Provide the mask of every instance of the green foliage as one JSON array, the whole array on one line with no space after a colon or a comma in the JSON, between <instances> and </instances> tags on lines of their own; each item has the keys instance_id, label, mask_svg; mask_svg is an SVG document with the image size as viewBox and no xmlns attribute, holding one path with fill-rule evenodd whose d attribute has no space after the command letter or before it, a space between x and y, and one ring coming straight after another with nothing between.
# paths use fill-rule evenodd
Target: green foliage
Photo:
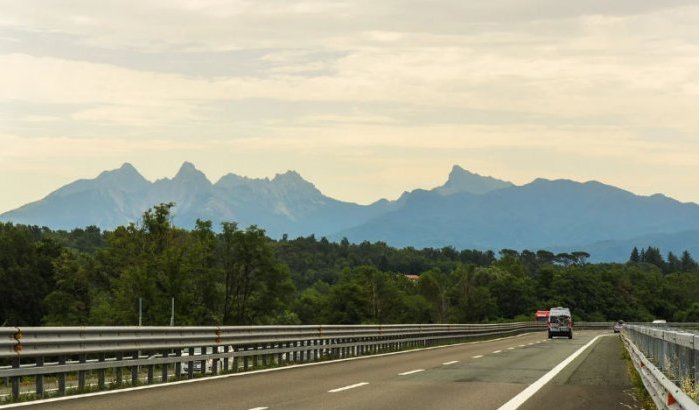
<instances>
[{"instance_id":1,"label":"green foliage","mask_svg":"<svg viewBox=\"0 0 699 410\"><path fill-rule=\"evenodd\" d=\"M570 307L576 320L602 321L607 320L647 321L657 318L679 321L699 321L699 266L686 250L680 257L668 252L666 261L657 248L634 249L627 264L589 264L586 252L558 253L504 249L496 259L494 252L477 250L393 248L382 242L353 244L345 239L338 243L312 237L272 241L256 225L243 229L233 222L225 222L217 233L210 222L198 220L193 231L176 228L171 221L172 204L161 204L145 212L142 221L104 233L94 227L65 231L0 223L0 325L137 325L139 298L143 301L143 325L170 325L171 299L175 298L175 325L462 323L495 322L531 319L534 311L560 305ZM418 275L411 281L406 275Z\"/></svg>"}]
</instances>

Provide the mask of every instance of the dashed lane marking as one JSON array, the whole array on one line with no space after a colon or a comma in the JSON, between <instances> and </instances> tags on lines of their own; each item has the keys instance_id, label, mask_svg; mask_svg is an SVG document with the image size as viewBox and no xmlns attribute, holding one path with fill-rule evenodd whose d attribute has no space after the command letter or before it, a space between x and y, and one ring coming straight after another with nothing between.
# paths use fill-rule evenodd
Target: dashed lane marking
<instances>
[{"instance_id":1,"label":"dashed lane marking","mask_svg":"<svg viewBox=\"0 0 699 410\"><path fill-rule=\"evenodd\" d=\"M412 374L424 371L424 369L415 369L417 370L413 370L397 374L400 376L403 376Z\"/></svg>"},{"instance_id":2,"label":"dashed lane marking","mask_svg":"<svg viewBox=\"0 0 699 410\"><path fill-rule=\"evenodd\" d=\"M599 339L602 336L596 336L596 337L576 351L562 362L557 365L551 370L524 390L497 409L499 410L515 410L518 408L552 379L584 351Z\"/></svg>"},{"instance_id":3,"label":"dashed lane marking","mask_svg":"<svg viewBox=\"0 0 699 410\"><path fill-rule=\"evenodd\" d=\"M363 382L359 383L343 387L335 389L329 390L328 393L334 393L343 391L355 388L364 386L370 384L367 382Z\"/></svg>"}]
</instances>

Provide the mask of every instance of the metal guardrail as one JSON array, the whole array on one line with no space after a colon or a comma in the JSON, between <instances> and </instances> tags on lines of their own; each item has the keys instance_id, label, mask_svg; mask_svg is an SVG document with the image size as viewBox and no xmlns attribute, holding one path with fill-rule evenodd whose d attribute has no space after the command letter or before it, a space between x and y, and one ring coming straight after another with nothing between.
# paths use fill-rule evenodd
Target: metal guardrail
<instances>
[{"instance_id":1,"label":"metal guardrail","mask_svg":"<svg viewBox=\"0 0 699 410\"><path fill-rule=\"evenodd\" d=\"M484 338L544 330L544 324L528 323L452 325L264 326L209 327L56 327L0 328L0 366L0 378L9 381L11 398L18 401L23 393L38 398L47 396L47 380L55 381L57 395L65 395L70 389L68 385L71 381L78 392L115 386L160 383L222 372L235 372L264 367L373 354L476 338Z\"/></svg>"},{"instance_id":2,"label":"metal guardrail","mask_svg":"<svg viewBox=\"0 0 699 410\"><path fill-rule=\"evenodd\" d=\"M487 338L545 330L547 325L533 322L501 324L417 325L367 325L192 327L54 327L0 328L0 380L5 379L10 385L10 397L17 401L23 394L38 398L47 396L49 381L58 395L117 386L161 383L223 372L235 372L289 364L366 355L462 341L475 338ZM611 329L612 322L586 323L582 322L575 325L576 329Z\"/></svg>"},{"instance_id":3,"label":"metal guardrail","mask_svg":"<svg viewBox=\"0 0 699 410\"><path fill-rule=\"evenodd\" d=\"M699 381L699 333L691 333L667 329L674 327L680 327L673 324L658 326L640 325L634 324L625 326L622 335L635 367L651 397L659 409L668 409L699 410L699 404L696 403L676 384L682 380L689 379L695 382Z\"/></svg>"}]
</instances>

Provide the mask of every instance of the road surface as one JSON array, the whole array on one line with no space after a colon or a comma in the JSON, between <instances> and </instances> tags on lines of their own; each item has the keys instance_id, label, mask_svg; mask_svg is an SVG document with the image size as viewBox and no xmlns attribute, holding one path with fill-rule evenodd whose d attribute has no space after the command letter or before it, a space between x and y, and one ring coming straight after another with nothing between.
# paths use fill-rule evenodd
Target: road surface
<instances>
[{"instance_id":1,"label":"road surface","mask_svg":"<svg viewBox=\"0 0 699 410\"><path fill-rule=\"evenodd\" d=\"M432 409L476 410L499 409L550 371L594 339L593 343L539 390L523 402L520 409L618 409L639 408L632 398L620 339L609 332L577 331L573 340L565 338L547 339L545 332L516 336L493 341L469 343L455 346L330 363L309 365L275 371L164 385L157 387L55 402L33 404L30 409L92 410L97 409L128 410L188 410L192 409L221 410L310 410L333 409L342 410L375 409L391 410Z\"/></svg>"}]
</instances>

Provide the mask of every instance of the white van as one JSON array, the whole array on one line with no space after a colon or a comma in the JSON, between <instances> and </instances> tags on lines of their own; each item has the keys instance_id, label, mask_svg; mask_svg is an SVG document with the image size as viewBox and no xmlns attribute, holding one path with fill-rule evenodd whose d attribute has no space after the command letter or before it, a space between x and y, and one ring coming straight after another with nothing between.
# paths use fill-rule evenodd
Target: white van
<instances>
[{"instance_id":1,"label":"white van","mask_svg":"<svg viewBox=\"0 0 699 410\"><path fill-rule=\"evenodd\" d=\"M555 336L566 336L571 340L573 336L573 321L569 308L561 307L550 308L550 314L547 321L548 327L548 337L549 339Z\"/></svg>"}]
</instances>

